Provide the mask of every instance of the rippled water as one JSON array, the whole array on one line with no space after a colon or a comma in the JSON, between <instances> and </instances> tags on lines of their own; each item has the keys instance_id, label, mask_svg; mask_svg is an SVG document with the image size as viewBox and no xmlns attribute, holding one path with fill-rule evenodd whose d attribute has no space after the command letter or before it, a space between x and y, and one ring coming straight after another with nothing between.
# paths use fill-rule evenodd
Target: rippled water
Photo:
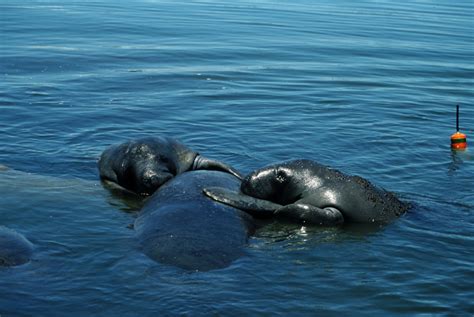
<instances>
[{"instance_id":1,"label":"rippled water","mask_svg":"<svg viewBox=\"0 0 474 317\"><path fill-rule=\"evenodd\" d=\"M0 223L26 235L36 246L34 259L27 265L0 270L0 316L167 315L263 315L333 316L350 315L469 316L473 314L474 280L474 157L472 146L474 135L474 6L472 1L423 0L406 3L394 1L217 1L67 1L3 0L0 4L0 163L11 167L0 176ZM140 204L119 200L100 186L95 160L108 145L151 134L173 136L209 157L224 160L245 173L273 162L295 158L309 158L353 174L358 174L414 203L413 210L392 224L381 228L347 227L340 229L303 228L274 224L261 229L250 241L245 255L226 269L193 273L155 263L139 252L129 227ZM451 153L448 138L454 131L455 104L461 104L461 130L467 134L472 148L463 153Z\"/></svg>"}]
</instances>

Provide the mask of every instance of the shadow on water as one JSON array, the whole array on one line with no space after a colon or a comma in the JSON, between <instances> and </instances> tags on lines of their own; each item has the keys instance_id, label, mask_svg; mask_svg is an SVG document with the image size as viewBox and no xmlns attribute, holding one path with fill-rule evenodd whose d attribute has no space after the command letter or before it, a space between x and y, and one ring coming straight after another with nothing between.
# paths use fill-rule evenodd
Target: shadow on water
<instances>
[{"instance_id":1,"label":"shadow on water","mask_svg":"<svg viewBox=\"0 0 474 317\"><path fill-rule=\"evenodd\" d=\"M464 149L466 150L451 150L451 163L449 164L448 171L448 175L452 176L456 171L460 169L463 164L467 161L474 161L474 155L471 154L469 149Z\"/></svg>"},{"instance_id":2,"label":"shadow on water","mask_svg":"<svg viewBox=\"0 0 474 317\"><path fill-rule=\"evenodd\" d=\"M147 198L138 195L119 186L112 182L105 181L101 181L102 186L110 193L110 195L107 200L108 203L115 208L117 208L126 213L132 214L136 216L145 203Z\"/></svg>"},{"instance_id":3,"label":"shadow on water","mask_svg":"<svg viewBox=\"0 0 474 317\"><path fill-rule=\"evenodd\" d=\"M384 229L388 224L367 224L351 223L336 227L303 226L296 224L274 221L275 222L262 223L261 228L256 232L255 237L258 238L263 239L264 243L270 244L275 243L282 242L286 240L301 239L310 239L315 241L328 242L338 242L358 240L362 240L369 236L377 233Z\"/></svg>"}]
</instances>

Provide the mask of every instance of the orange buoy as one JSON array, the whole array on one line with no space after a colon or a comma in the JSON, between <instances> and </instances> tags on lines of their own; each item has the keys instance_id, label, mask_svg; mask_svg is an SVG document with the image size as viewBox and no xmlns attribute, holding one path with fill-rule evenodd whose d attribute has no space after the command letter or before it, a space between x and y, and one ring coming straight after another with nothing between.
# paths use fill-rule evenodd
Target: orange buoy
<instances>
[{"instance_id":1,"label":"orange buoy","mask_svg":"<svg viewBox=\"0 0 474 317\"><path fill-rule=\"evenodd\" d=\"M451 136L451 148L456 150L460 150L468 148L467 147L467 139L466 135L458 131Z\"/></svg>"},{"instance_id":2,"label":"orange buoy","mask_svg":"<svg viewBox=\"0 0 474 317\"><path fill-rule=\"evenodd\" d=\"M451 149L456 150L463 150L467 148L467 139L466 135L460 132L459 131L459 105L457 105L456 108L456 133L454 133L451 137Z\"/></svg>"}]
</instances>

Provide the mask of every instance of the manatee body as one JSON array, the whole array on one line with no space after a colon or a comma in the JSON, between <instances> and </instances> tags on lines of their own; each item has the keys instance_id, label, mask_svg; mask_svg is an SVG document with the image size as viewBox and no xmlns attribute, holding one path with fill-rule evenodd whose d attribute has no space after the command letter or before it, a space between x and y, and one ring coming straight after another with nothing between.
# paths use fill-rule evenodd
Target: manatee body
<instances>
[{"instance_id":1,"label":"manatee body","mask_svg":"<svg viewBox=\"0 0 474 317\"><path fill-rule=\"evenodd\" d=\"M30 260L33 253L33 244L24 237L24 236L13 230L3 226L0 226L0 266L15 266L27 263Z\"/></svg>"},{"instance_id":2,"label":"manatee body","mask_svg":"<svg viewBox=\"0 0 474 317\"><path fill-rule=\"evenodd\" d=\"M390 221L398 217L408 209L409 205L397 199L395 195L382 189L378 188L365 179L358 176L351 176L309 160L294 160L271 165L255 171L243 179L239 193L220 188L205 188L205 194L218 201L246 211L255 216L285 218L289 220L306 224L323 225L338 225L344 223L382 223Z\"/></svg>"},{"instance_id":3,"label":"manatee body","mask_svg":"<svg viewBox=\"0 0 474 317\"><path fill-rule=\"evenodd\" d=\"M229 173L240 178L240 174L233 168L221 162L206 158L193 151L178 141L168 137L146 137L111 146L104 151L99 160L99 170L101 179L105 181L119 186L134 193L142 195L149 195L166 182L175 176L187 171L194 170L217 170Z\"/></svg>"},{"instance_id":4,"label":"manatee body","mask_svg":"<svg viewBox=\"0 0 474 317\"><path fill-rule=\"evenodd\" d=\"M136 236L144 253L152 259L158 262L175 266L188 270L194 270L203 271L225 267L243 255L249 236L254 230L253 218L241 210L216 202L202 194L203 188L215 186L234 191L239 189L240 181L233 175L217 171L193 171L181 174L171 180L157 190L148 200L143 207L134 225Z\"/></svg>"}]
</instances>

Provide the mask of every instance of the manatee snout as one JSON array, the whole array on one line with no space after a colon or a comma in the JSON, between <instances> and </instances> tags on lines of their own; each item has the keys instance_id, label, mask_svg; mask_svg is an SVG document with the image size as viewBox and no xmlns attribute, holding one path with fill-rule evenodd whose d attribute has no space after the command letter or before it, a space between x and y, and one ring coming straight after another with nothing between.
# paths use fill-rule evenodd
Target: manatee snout
<instances>
[{"instance_id":1,"label":"manatee snout","mask_svg":"<svg viewBox=\"0 0 474 317\"><path fill-rule=\"evenodd\" d=\"M160 187L176 175L172 173L167 169L159 166L144 166L138 170L135 177L136 181L136 192L137 192L143 195L151 195Z\"/></svg>"}]
</instances>

